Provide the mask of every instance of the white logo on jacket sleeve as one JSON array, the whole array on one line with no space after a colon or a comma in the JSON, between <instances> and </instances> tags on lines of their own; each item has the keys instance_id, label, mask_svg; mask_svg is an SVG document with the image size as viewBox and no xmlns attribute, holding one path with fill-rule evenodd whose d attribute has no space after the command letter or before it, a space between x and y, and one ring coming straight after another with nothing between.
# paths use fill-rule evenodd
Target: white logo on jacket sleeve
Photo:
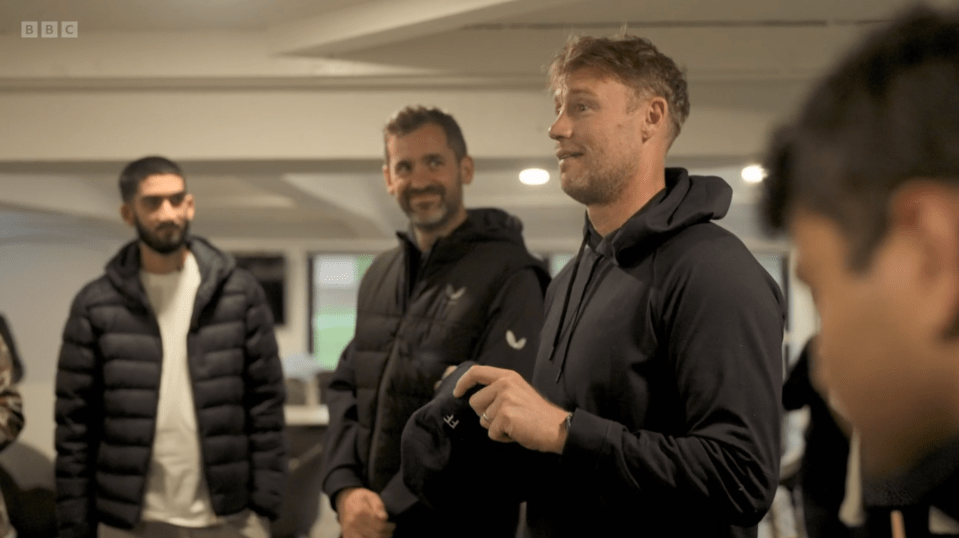
<instances>
[{"instance_id":1,"label":"white logo on jacket sleeve","mask_svg":"<svg viewBox=\"0 0 959 538\"><path fill-rule=\"evenodd\" d=\"M526 339L525 337L518 340L515 335L511 330L507 330L506 335L506 340L509 346L516 350L520 350L524 348L526 343Z\"/></svg>"},{"instance_id":2,"label":"white logo on jacket sleeve","mask_svg":"<svg viewBox=\"0 0 959 538\"><path fill-rule=\"evenodd\" d=\"M457 290L453 288L452 284L447 284L445 291L447 296L450 301L455 301L461 297L465 293L466 289L465 286Z\"/></svg>"},{"instance_id":3,"label":"white logo on jacket sleeve","mask_svg":"<svg viewBox=\"0 0 959 538\"><path fill-rule=\"evenodd\" d=\"M444 422L446 422L452 429L456 428L459 422L459 421L454 419L454 416L455 415L451 414L445 417L444 418Z\"/></svg>"}]
</instances>

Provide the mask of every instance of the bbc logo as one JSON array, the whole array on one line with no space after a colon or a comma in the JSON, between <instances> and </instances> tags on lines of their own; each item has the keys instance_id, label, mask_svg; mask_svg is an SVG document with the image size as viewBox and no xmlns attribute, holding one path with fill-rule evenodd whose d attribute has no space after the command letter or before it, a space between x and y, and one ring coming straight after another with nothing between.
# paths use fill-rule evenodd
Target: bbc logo
<instances>
[{"instance_id":1,"label":"bbc logo","mask_svg":"<svg viewBox=\"0 0 959 538\"><path fill-rule=\"evenodd\" d=\"M21 21L21 38L78 38L78 21Z\"/></svg>"}]
</instances>

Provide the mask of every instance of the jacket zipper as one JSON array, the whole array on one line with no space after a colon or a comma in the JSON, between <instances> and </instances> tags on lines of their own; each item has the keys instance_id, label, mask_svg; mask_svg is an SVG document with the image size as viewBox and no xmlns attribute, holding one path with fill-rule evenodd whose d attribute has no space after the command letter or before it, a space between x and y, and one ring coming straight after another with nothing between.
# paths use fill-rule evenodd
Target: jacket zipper
<instances>
[{"instance_id":1,"label":"jacket zipper","mask_svg":"<svg viewBox=\"0 0 959 538\"><path fill-rule=\"evenodd\" d=\"M386 386L394 366L400 339L396 339L393 344L392 348L378 386L377 393L376 414L372 425L373 431L371 439L370 450L368 465L368 481L372 482L374 477L375 463L377 459L378 443L381 431L378 427L383 418ZM403 325L402 321L397 331L399 335Z\"/></svg>"}]
</instances>

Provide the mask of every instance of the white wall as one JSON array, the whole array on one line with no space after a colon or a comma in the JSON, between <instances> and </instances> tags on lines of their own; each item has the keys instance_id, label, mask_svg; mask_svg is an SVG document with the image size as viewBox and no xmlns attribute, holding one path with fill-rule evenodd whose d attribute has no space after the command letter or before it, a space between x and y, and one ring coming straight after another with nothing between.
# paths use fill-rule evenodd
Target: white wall
<instances>
[{"instance_id":1,"label":"white wall","mask_svg":"<svg viewBox=\"0 0 959 538\"><path fill-rule=\"evenodd\" d=\"M110 240L79 238L73 241L65 239L0 243L0 309L6 316L25 367L25 377L19 388L24 398L26 425L19 438L52 458L54 451L54 385L57 356L60 348L61 336L73 297L83 284L100 275L106 262L121 244Z\"/></svg>"}]
</instances>

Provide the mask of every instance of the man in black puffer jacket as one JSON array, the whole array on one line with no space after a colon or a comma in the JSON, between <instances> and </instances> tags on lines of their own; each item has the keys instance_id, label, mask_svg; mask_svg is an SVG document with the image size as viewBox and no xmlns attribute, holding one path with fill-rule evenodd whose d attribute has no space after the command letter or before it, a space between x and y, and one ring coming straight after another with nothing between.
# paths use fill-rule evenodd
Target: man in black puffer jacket
<instances>
[{"instance_id":1,"label":"man in black puffer jacket","mask_svg":"<svg viewBox=\"0 0 959 538\"><path fill-rule=\"evenodd\" d=\"M269 537L267 518L277 517L285 477L286 459L283 437L284 384L270 312L263 290L251 274L237 267L234 259L188 231L195 207L179 166L163 157L147 157L128 164L120 178L123 219L138 230L139 240L128 244L107 264L105 274L87 285L76 295L65 327L56 380L57 512L61 538L90 538L100 536L153 536L202 532L204 536Z\"/></svg>"},{"instance_id":2,"label":"man in black puffer jacket","mask_svg":"<svg viewBox=\"0 0 959 538\"><path fill-rule=\"evenodd\" d=\"M465 210L461 189L471 181L474 167L455 119L437 109L407 108L399 112L385 128L387 160L384 170L387 186L411 221L411 233L399 233L400 246L378 256L365 274L360 286L355 337L343 353L327 391L331 421L324 447L323 487L338 512L344 537L389 535L425 537L449 536L451 525L472 513L475 507L463 506L463 512L436 510L419 501L404 485L401 472L400 441L403 428L414 411L432 400L437 383L450 366L469 360L513 370L528 379L531 375L541 323L544 291L549 279L543 264L525 249L519 220L498 209ZM518 518L518 502L500 503L498 487L491 487L482 520L456 536L514 537Z\"/></svg>"}]
</instances>

